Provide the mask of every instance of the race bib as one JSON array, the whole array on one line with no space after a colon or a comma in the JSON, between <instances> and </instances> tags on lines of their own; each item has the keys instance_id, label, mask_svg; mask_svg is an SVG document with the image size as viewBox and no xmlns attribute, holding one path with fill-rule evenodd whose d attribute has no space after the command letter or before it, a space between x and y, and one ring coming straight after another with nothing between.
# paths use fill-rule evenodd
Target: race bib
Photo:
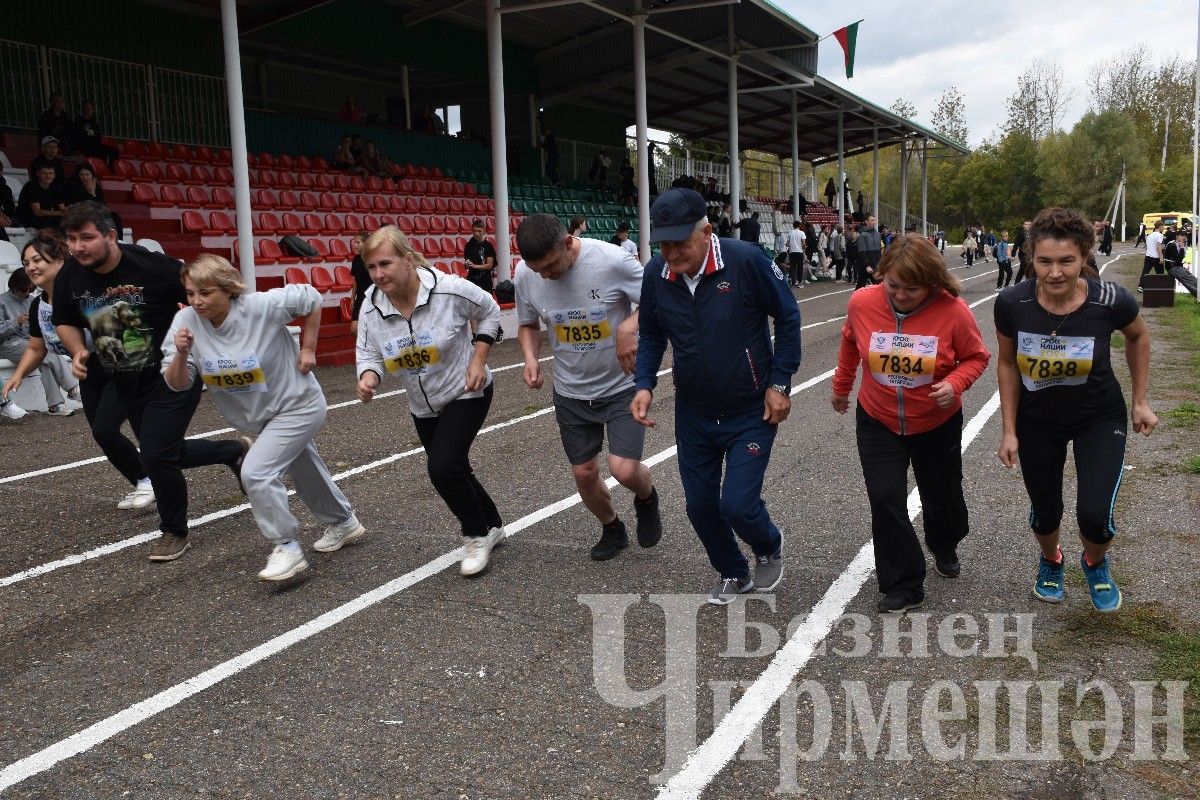
<instances>
[{"instance_id":1,"label":"race bib","mask_svg":"<svg viewBox=\"0 0 1200 800\"><path fill-rule=\"evenodd\" d=\"M588 309L575 309L551 311L549 316L556 349L577 352L586 352L612 348L615 344L613 337L611 324L607 317L607 312L603 306L595 306Z\"/></svg>"},{"instance_id":2,"label":"race bib","mask_svg":"<svg viewBox=\"0 0 1200 800\"><path fill-rule=\"evenodd\" d=\"M414 376L427 375L439 368L441 364L440 351L432 334L425 331L414 336L403 336L384 343L382 350L385 368L394 375L403 371Z\"/></svg>"},{"instance_id":3,"label":"race bib","mask_svg":"<svg viewBox=\"0 0 1200 800\"><path fill-rule=\"evenodd\" d=\"M230 394L262 393L268 390L264 372L255 353L249 353L242 356L226 358L221 357L213 359L205 358L200 360L202 381L209 389Z\"/></svg>"},{"instance_id":4,"label":"race bib","mask_svg":"<svg viewBox=\"0 0 1200 800\"><path fill-rule=\"evenodd\" d=\"M1025 388L1031 392L1054 386L1083 385L1087 380L1091 371L1094 354L1095 341L1093 337L1043 335L1018 332L1018 344L1017 363Z\"/></svg>"},{"instance_id":5,"label":"race bib","mask_svg":"<svg viewBox=\"0 0 1200 800\"><path fill-rule=\"evenodd\" d=\"M912 388L932 383L936 364L938 336L917 336L894 333L872 333L868 361L868 368L873 378L883 385L901 388Z\"/></svg>"}]
</instances>

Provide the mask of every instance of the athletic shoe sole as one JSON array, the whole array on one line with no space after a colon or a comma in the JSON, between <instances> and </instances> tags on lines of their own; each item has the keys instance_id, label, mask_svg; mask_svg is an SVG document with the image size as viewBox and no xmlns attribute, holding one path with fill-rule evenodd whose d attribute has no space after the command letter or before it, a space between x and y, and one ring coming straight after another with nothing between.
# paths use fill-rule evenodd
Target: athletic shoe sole
<instances>
[{"instance_id":1,"label":"athletic shoe sole","mask_svg":"<svg viewBox=\"0 0 1200 800\"><path fill-rule=\"evenodd\" d=\"M355 531L348 534L334 545L330 546L321 546L318 542L313 545L314 550L324 553L334 552L340 549L345 545L361 539L365 533L365 527L360 524Z\"/></svg>"},{"instance_id":2,"label":"athletic shoe sole","mask_svg":"<svg viewBox=\"0 0 1200 800\"><path fill-rule=\"evenodd\" d=\"M1035 591L1030 592L1034 598L1040 601L1052 604L1057 604L1062 602L1063 598L1062 596L1055 597L1042 595Z\"/></svg>"},{"instance_id":3,"label":"athletic shoe sole","mask_svg":"<svg viewBox=\"0 0 1200 800\"><path fill-rule=\"evenodd\" d=\"M922 600L911 602L900 608L893 609L881 610L880 613L891 613L895 614L900 613L904 613L910 610L921 607L924 603L924 598Z\"/></svg>"},{"instance_id":4,"label":"athletic shoe sole","mask_svg":"<svg viewBox=\"0 0 1200 800\"><path fill-rule=\"evenodd\" d=\"M257 577L260 581L271 582L275 582L285 580L294 576L308 568L308 564L306 560L302 560L294 565L285 572L281 574L273 576L267 576L260 572Z\"/></svg>"},{"instance_id":5,"label":"athletic shoe sole","mask_svg":"<svg viewBox=\"0 0 1200 800\"><path fill-rule=\"evenodd\" d=\"M956 571L951 572L943 571L942 565L935 563L935 571L941 576L948 579L953 579L958 578L961 573L961 567Z\"/></svg>"}]
</instances>

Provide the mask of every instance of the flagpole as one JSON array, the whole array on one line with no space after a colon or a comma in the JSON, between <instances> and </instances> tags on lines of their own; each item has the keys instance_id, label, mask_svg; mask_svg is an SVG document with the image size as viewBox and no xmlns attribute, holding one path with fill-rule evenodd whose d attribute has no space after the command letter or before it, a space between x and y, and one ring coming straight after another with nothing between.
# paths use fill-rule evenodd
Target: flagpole
<instances>
[{"instance_id":1,"label":"flagpole","mask_svg":"<svg viewBox=\"0 0 1200 800\"><path fill-rule=\"evenodd\" d=\"M834 31L819 38L816 43L819 43L833 36L836 31ZM841 30L855 24L865 21L865 17L856 21L843 26L836 30Z\"/></svg>"}]
</instances>

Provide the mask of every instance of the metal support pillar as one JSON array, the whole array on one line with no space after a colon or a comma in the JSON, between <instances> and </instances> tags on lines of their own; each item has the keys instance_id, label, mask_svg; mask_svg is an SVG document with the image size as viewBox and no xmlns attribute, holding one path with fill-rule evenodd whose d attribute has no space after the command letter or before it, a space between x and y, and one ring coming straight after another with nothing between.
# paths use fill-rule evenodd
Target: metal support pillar
<instances>
[{"instance_id":1,"label":"metal support pillar","mask_svg":"<svg viewBox=\"0 0 1200 800\"><path fill-rule=\"evenodd\" d=\"M903 233L907 226L908 175L909 157L909 153L907 141L901 143L900 170L900 198L899 207L900 211L899 232Z\"/></svg>"},{"instance_id":2,"label":"metal support pillar","mask_svg":"<svg viewBox=\"0 0 1200 800\"><path fill-rule=\"evenodd\" d=\"M928 139L922 141L922 146L920 159L921 167L921 235L928 235L928 223L927 219L928 211L928 172L927 165L928 157L927 153L928 149Z\"/></svg>"},{"instance_id":3,"label":"metal support pillar","mask_svg":"<svg viewBox=\"0 0 1200 800\"><path fill-rule=\"evenodd\" d=\"M402 93L404 101L405 125L405 130L412 130L411 97L409 79L409 69L408 65L401 65L401 75Z\"/></svg>"},{"instance_id":4,"label":"metal support pillar","mask_svg":"<svg viewBox=\"0 0 1200 800\"><path fill-rule=\"evenodd\" d=\"M239 265L243 280L250 291L255 291L256 277L245 120L242 87L239 37L236 0L221 0L222 29L224 53L234 192L236 208L235 212L239 253Z\"/></svg>"},{"instance_id":5,"label":"metal support pillar","mask_svg":"<svg viewBox=\"0 0 1200 800\"><path fill-rule=\"evenodd\" d=\"M732 5L727 10L727 20L729 47L728 74L727 81L728 98L730 175L729 192L732 209L732 219L735 224L740 220L740 204L743 193L739 146L738 89L738 59L735 47L734 19Z\"/></svg>"},{"instance_id":6,"label":"metal support pillar","mask_svg":"<svg viewBox=\"0 0 1200 800\"><path fill-rule=\"evenodd\" d=\"M878 224L879 206L879 156L878 125L873 125L873 174L872 197L872 214L876 219Z\"/></svg>"},{"instance_id":7,"label":"metal support pillar","mask_svg":"<svg viewBox=\"0 0 1200 800\"><path fill-rule=\"evenodd\" d=\"M648 121L646 80L645 31L646 15L639 0L635 5L633 28L633 46L636 138L635 148L637 164L638 244L639 260L644 264L650 260L650 197L649 174Z\"/></svg>"},{"instance_id":8,"label":"metal support pillar","mask_svg":"<svg viewBox=\"0 0 1200 800\"><path fill-rule=\"evenodd\" d=\"M844 148L844 112L840 110L837 113L837 140L838 162L838 176L837 180L838 200L837 206L838 212L838 226L843 226L845 218L845 171Z\"/></svg>"},{"instance_id":9,"label":"metal support pillar","mask_svg":"<svg viewBox=\"0 0 1200 800\"><path fill-rule=\"evenodd\" d=\"M505 106L503 72L503 49L501 29L500 0L487 0L487 17L486 24L489 70L489 104L491 127L492 170L493 198L495 202L496 241L499 280L511 279L513 272L510 247Z\"/></svg>"}]
</instances>

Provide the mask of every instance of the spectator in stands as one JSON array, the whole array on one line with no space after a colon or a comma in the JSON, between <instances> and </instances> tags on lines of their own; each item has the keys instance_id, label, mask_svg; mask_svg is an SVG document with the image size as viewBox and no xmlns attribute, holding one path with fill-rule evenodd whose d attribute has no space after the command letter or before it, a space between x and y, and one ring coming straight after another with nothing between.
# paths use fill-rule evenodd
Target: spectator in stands
<instances>
[{"instance_id":1,"label":"spectator in stands","mask_svg":"<svg viewBox=\"0 0 1200 800\"><path fill-rule=\"evenodd\" d=\"M595 154L591 165L588 172L588 178L596 189L602 192L607 190L609 177L609 171L611 164L611 160L608 155L606 150L601 150Z\"/></svg>"},{"instance_id":2,"label":"spectator in stands","mask_svg":"<svg viewBox=\"0 0 1200 800\"><path fill-rule=\"evenodd\" d=\"M620 171L620 198L622 203L627 206L635 205L637 192L633 167L629 160L627 155L623 156L622 165Z\"/></svg>"},{"instance_id":3,"label":"spectator in stands","mask_svg":"<svg viewBox=\"0 0 1200 800\"><path fill-rule=\"evenodd\" d=\"M576 215L570 219L569 233L573 236L580 237L587 232L588 227L586 218L581 215Z\"/></svg>"},{"instance_id":4,"label":"spectator in stands","mask_svg":"<svg viewBox=\"0 0 1200 800\"><path fill-rule=\"evenodd\" d=\"M367 140L357 160L357 165L364 173L381 178L389 178L393 175L390 161L380 154L372 140Z\"/></svg>"},{"instance_id":5,"label":"spectator in stands","mask_svg":"<svg viewBox=\"0 0 1200 800\"><path fill-rule=\"evenodd\" d=\"M84 100L81 106L81 116L74 121L71 130L71 141L73 147L84 155L104 159L111 171L121 151L116 147L102 143L102 129L95 113L95 104L90 100Z\"/></svg>"},{"instance_id":6,"label":"spectator in stands","mask_svg":"<svg viewBox=\"0 0 1200 800\"><path fill-rule=\"evenodd\" d=\"M36 172L36 179L28 181L22 189L17 206L17 217L20 224L31 228L52 227L57 228L60 224L65 209L60 186L56 183L54 166L46 164Z\"/></svg>"},{"instance_id":7,"label":"spectator in stands","mask_svg":"<svg viewBox=\"0 0 1200 800\"><path fill-rule=\"evenodd\" d=\"M85 162L78 165L73 176L63 183L62 192L64 205L68 207L79 202L91 201L107 207L102 186L93 168ZM119 232L123 230L119 215L109 209Z\"/></svg>"},{"instance_id":8,"label":"spectator in stands","mask_svg":"<svg viewBox=\"0 0 1200 800\"><path fill-rule=\"evenodd\" d=\"M482 219L475 219L472 223L472 237L464 244L464 259L467 270L467 280L486 291L491 292L493 287L493 271L497 262L497 254L495 248L486 238L486 230Z\"/></svg>"},{"instance_id":9,"label":"spectator in stands","mask_svg":"<svg viewBox=\"0 0 1200 800\"><path fill-rule=\"evenodd\" d=\"M66 109L65 96L60 92L54 92L50 98L50 105L41 115L38 125L38 140L42 141L47 137L52 137L62 145L63 153L70 154L71 150L70 138L72 121L70 116Z\"/></svg>"},{"instance_id":10,"label":"spectator in stands","mask_svg":"<svg viewBox=\"0 0 1200 800\"><path fill-rule=\"evenodd\" d=\"M861 221L864 211L865 201L863 193L860 188L857 194L855 205L855 213Z\"/></svg>"},{"instance_id":11,"label":"spectator in stands","mask_svg":"<svg viewBox=\"0 0 1200 800\"><path fill-rule=\"evenodd\" d=\"M17 216L16 203L11 189L5 180L0 177L0 241L9 241L8 233L3 229L17 225Z\"/></svg>"},{"instance_id":12,"label":"spectator in stands","mask_svg":"<svg viewBox=\"0 0 1200 800\"><path fill-rule=\"evenodd\" d=\"M704 190L704 197L707 202L720 202L720 193L714 176L709 176Z\"/></svg>"},{"instance_id":13,"label":"spectator in stands","mask_svg":"<svg viewBox=\"0 0 1200 800\"><path fill-rule=\"evenodd\" d=\"M761 233L761 225L759 221L759 212L754 211L747 217L743 217L735 226L738 230L739 234L738 238L742 241L750 243L761 248L762 246L760 241Z\"/></svg>"},{"instance_id":14,"label":"spectator in stands","mask_svg":"<svg viewBox=\"0 0 1200 800\"><path fill-rule=\"evenodd\" d=\"M657 186L656 173L656 161L657 147L655 141L650 141L648 145L647 154L648 180L651 198L657 197L659 194Z\"/></svg>"},{"instance_id":15,"label":"spectator in stands","mask_svg":"<svg viewBox=\"0 0 1200 800\"><path fill-rule=\"evenodd\" d=\"M355 96L351 94L347 96L339 112L338 119L343 122L354 124L361 124L363 120L363 115L361 111L357 106Z\"/></svg>"},{"instance_id":16,"label":"spectator in stands","mask_svg":"<svg viewBox=\"0 0 1200 800\"><path fill-rule=\"evenodd\" d=\"M352 136L348 134L343 134L338 147L331 160L333 168L349 172L359 172L355 157L351 149Z\"/></svg>"},{"instance_id":17,"label":"spectator in stands","mask_svg":"<svg viewBox=\"0 0 1200 800\"><path fill-rule=\"evenodd\" d=\"M790 270L790 286L795 287L800 286L805 279L804 270L804 254L806 235L802 228L803 223L797 218L793 223L793 230L789 233L787 246Z\"/></svg>"},{"instance_id":18,"label":"spectator in stands","mask_svg":"<svg viewBox=\"0 0 1200 800\"><path fill-rule=\"evenodd\" d=\"M637 244L630 239L630 233L631 227L628 221L623 221L618 224L615 234L610 243L620 247L634 256L638 256L638 249Z\"/></svg>"},{"instance_id":19,"label":"spectator in stands","mask_svg":"<svg viewBox=\"0 0 1200 800\"><path fill-rule=\"evenodd\" d=\"M834 202L837 195L837 190L834 178L831 176L825 185L823 193L827 201L826 205L832 208L836 208L835 202Z\"/></svg>"},{"instance_id":20,"label":"spectator in stands","mask_svg":"<svg viewBox=\"0 0 1200 800\"><path fill-rule=\"evenodd\" d=\"M39 170L43 165L52 167L55 173L54 182L59 185L65 178L65 169L64 162L60 154L60 142L56 137L48 136L41 139L41 152L31 162L29 169L30 182L35 180Z\"/></svg>"},{"instance_id":21,"label":"spectator in stands","mask_svg":"<svg viewBox=\"0 0 1200 800\"><path fill-rule=\"evenodd\" d=\"M446 132L446 127L444 122L440 116L434 111L431 104L425 104L419 113L416 125L416 131L434 135L444 135Z\"/></svg>"},{"instance_id":22,"label":"spectator in stands","mask_svg":"<svg viewBox=\"0 0 1200 800\"><path fill-rule=\"evenodd\" d=\"M717 234L718 238L730 238L733 236L734 224L732 218L732 207L730 203L726 202L722 206L721 212L718 219Z\"/></svg>"},{"instance_id":23,"label":"spectator in stands","mask_svg":"<svg viewBox=\"0 0 1200 800\"><path fill-rule=\"evenodd\" d=\"M552 186L560 186L559 165L559 155L557 139L552 129L548 129L544 133L542 139L542 147L545 157L545 166L546 176Z\"/></svg>"},{"instance_id":24,"label":"spectator in stands","mask_svg":"<svg viewBox=\"0 0 1200 800\"><path fill-rule=\"evenodd\" d=\"M16 363L21 361L30 342L30 310L34 285L22 266L9 275L8 290L0 295L0 357ZM55 416L68 416L83 405L74 402L67 404L68 398L60 389L53 370L48 367L39 371L49 414ZM59 360L60 374L63 363Z\"/></svg>"},{"instance_id":25,"label":"spectator in stands","mask_svg":"<svg viewBox=\"0 0 1200 800\"><path fill-rule=\"evenodd\" d=\"M360 134L352 134L349 150L353 160L356 164L364 148L363 140Z\"/></svg>"},{"instance_id":26,"label":"spectator in stands","mask_svg":"<svg viewBox=\"0 0 1200 800\"><path fill-rule=\"evenodd\" d=\"M355 283L351 325L351 333L357 334L360 310L367 292L373 285L369 274L361 255L363 246L370 235L370 231L360 231L352 240L351 245L354 255L351 265L351 273Z\"/></svg>"}]
</instances>

